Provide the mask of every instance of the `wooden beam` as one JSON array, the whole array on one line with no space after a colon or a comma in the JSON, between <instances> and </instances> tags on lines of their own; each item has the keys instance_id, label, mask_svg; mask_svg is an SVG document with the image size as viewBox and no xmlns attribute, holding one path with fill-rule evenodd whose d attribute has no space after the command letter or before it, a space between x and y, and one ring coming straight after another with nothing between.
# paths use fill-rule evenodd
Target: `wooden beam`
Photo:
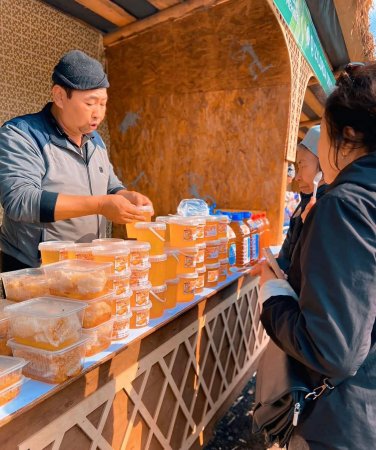
<instances>
[{"instance_id":1,"label":"wooden beam","mask_svg":"<svg viewBox=\"0 0 376 450\"><path fill-rule=\"evenodd\" d=\"M310 117L303 112L303 109L300 116L300 122L304 122L305 121L310 120Z\"/></svg>"},{"instance_id":2,"label":"wooden beam","mask_svg":"<svg viewBox=\"0 0 376 450\"><path fill-rule=\"evenodd\" d=\"M320 123L321 122L321 118L317 118L315 119L309 120L301 122L300 122L299 126L301 127L305 127L309 128Z\"/></svg>"},{"instance_id":3,"label":"wooden beam","mask_svg":"<svg viewBox=\"0 0 376 450\"><path fill-rule=\"evenodd\" d=\"M175 5L182 2L179 0L148 0L148 2L152 4L155 7L160 10L162 10Z\"/></svg>"},{"instance_id":4,"label":"wooden beam","mask_svg":"<svg viewBox=\"0 0 376 450\"><path fill-rule=\"evenodd\" d=\"M116 4L109 0L76 0L76 2L87 8L105 19L115 24L120 27L124 26L133 22L137 19L129 14L122 8Z\"/></svg>"},{"instance_id":5,"label":"wooden beam","mask_svg":"<svg viewBox=\"0 0 376 450\"><path fill-rule=\"evenodd\" d=\"M304 138L306 133L302 130L299 129L298 134L299 138L302 139Z\"/></svg>"},{"instance_id":6,"label":"wooden beam","mask_svg":"<svg viewBox=\"0 0 376 450\"><path fill-rule=\"evenodd\" d=\"M304 102L305 100L305 102L312 110L318 117L322 117L323 111L324 111L324 107L320 102L315 96L313 92L309 89L306 90Z\"/></svg>"},{"instance_id":7,"label":"wooden beam","mask_svg":"<svg viewBox=\"0 0 376 450\"><path fill-rule=\"evenodd\" d=\"M144 31L162 23L170 20L172 21L180 19L198 10L215 6L219 4L228 2L230 0L188 0L184 2L163 10L142 20L137 21L129 25L127 25L116 31L108 34L103 39L104 46L111 46L130 36Z\"/></svg>"}]
</instances>

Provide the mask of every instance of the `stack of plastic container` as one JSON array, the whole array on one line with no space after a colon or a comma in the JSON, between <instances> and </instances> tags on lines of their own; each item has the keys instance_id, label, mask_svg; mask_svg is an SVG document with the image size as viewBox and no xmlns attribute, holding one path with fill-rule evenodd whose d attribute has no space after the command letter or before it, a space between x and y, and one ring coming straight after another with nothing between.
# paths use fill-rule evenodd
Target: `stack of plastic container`
<instances>
[{"instance_id":1,"label":"stack of plastic container","mask_svg":"<svg viewBox=\"0 0 376 450\"><path fill-rule=\"evenodd\" d=\"M27 361L22 358L11 357L5 356L0 356L0 407L12 400L18 395L21 389L24 379L22 373L22 369L27 365Z\"/></svg>"},{"instance_id":2,"label":"stack of plastic container","mask_svg":"<svg viewBox=\"0 0 376 450\"><path fill-rule=\"evenodd\" d=\"M82 335L82 324L86 303L68 300L60 298L40 297L5 307L5 311L9 314L10 332L12 339L8 340L8 345L12 350L14 356L25 359L29 363L22 369L25 376L51 383L60 383L80 373L82 369L87 340Z\"/></svg>"}]
</instances>

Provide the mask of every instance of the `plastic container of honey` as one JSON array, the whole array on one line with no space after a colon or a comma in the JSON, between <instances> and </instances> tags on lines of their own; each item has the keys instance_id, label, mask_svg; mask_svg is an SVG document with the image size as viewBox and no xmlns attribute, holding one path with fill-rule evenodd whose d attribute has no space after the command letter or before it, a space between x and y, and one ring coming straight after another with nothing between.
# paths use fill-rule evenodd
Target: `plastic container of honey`
<instances>
[{"instance_id":1,"label":"plastic container of honey","mask_svg":"<svg viewBox=\"0 0 376 450\"><path fill-rule=\"evenodd\" d=\"M132 316L132 312L128 312L130 313L118 316L115 316L113 326L112 339L115 340L120 340L126 338L129 334L130 324L130 320Z\"/></svg>"},{"instance_id":2,"label":"plastic container of honey","mask_svg":"<svg viewBox=\"0 0 376 450\"><path fill-rule=\"evenodd\" d=\"M144 306L149 303L149 299L150 291L152 286L151 286L150 282L145 283L147 284L141 285L132 285L131 287L132 291L132 295L130 300L131 308L131 309L135 307Z\"/></svg>"},{"instance_id":3,"label":"plastic container of honey","mask_svg":"<svg viewBox=\"0 0 376 450\"><path fill-rule=\"evenodd\" d=\"M104 295L112 291L112 283L109 277L112 273L112 263L100 263L92 261L71 260L67 260L52 264L43 267L50 281L49 284L50 295L65 297L83 300L96 298Z\"/></svg>"},{"instance_id":4,"label":"plastic container of honey","mask_svg":"<svg viewBox=\"0 0 376 450\"><path fill-rule=\"evenodd\" d=\"M196 262L196 269L204 267L205 263L205 255L206 245L205 243L201 243L196 245L197 250L198 250Z\"/></svg>"},{"instance_id":5,"label":"plastic container of honey","mask_svg":"<svg viewBox=\"0 0 376 450\"><path fill-rule=\"evenodd\" d=\"M109 278L111 284L111 288L114 292L117 295L121 295L128 291L130 287L130 283L131 271L129 270L121 273L115 273L110 275Z\"/></svg>"},{"instance_id":6,"label":"plastic container of honey","mask_svg":"<svg viewBox=\"0 0 376 450\"><path fill-rule=\"evenodd\" d=\"M158 255L164 253L164 245L166 241L166 224L161 222L136 222L134 225L136 237L139 241L145 241L149 242L151 246L150 253L152 255Z\"/></svg>"},{"instance_id":7,"label":"plastic container of honey","mask_svg":"<svg viewBox=\"0 0 376 450\"><path fill-rule=\"evenodd\" d=\"M149 261L151 266L149 274L149 279L153 287L154 286L160 286L164 284L166 279L167 255L168 254L163 254L159 255L154 255L150 256Z\"/></svg>"},{"instance_id":8,"label":"plastic container of honey","mask_svg":"<svg viewBox=\"0 0 376 450\"><path fill-rule=\"evenodd\" d=\"M176 249L178 253L178 262L176 270L177 270L177 275L181 274L190 273L194 273L196 268L197 257L199 250L195 247L185 247Z\"/></svg>"},{"instance_id":9,"label":"plastic container of honey","mask_svg":"<svg viewBox=\"0 0 376 450\"><path fill-rule=\"evenodd\" d=\"M111 344L113 328L114 319L112 317L111 319L95 327L85 329L82 334L84 338L87 338L85 350L85 357L91 356L107 349Z\"/></svg>"},{"instance_id":10,"label":"plastic container of honey","mask_svg":"<svg viewBox=\"0 0 376 450\"><path fill-rule=\"evenodd\" d=\"M166 279L171 279L176 278L178 265L179 263L179 253L177 249L173 249L166 246L165 251L165 252L167 256L166 267Z\"/></svg>"},{"instance_id":11,"label":"plastic container of honey","mask_svg":"<svg viewBox=\"0 0 376 450\"><path fill-rule=\"evenodd\" d=\"M152 287L150 294L150 298L152 305L150 312L150 319L158 318L162 316L166 308L166 304L167 284L162 284L164 285L156 286Z\"/></svg>"},{"instance_id":12,"label":"plastic container of honey","mask_svg":"<svg viewBox=\"0 0 376 450\"><path fill-rule=\"evenodd\" d=\"M131 309L132 313L132 315L130 319L130 327L131 329L135 329L143 327L148 325L149 324L150 316L150 310L152 306L151 301L147 304L142 306L134 307Z\"/></svg>"},{"instance_id":13,"label":"plastic container of honey","mask_svg":"<svg viewBox=\"0 0 376 450\"><path fill-rule=\"evenodd\" d=\"M130 251L130 257L129 261L131 266L146 265L149 261L150 251L151 247L150 243L146 242L134 241L129 240L124 243L129 247Z\"/></svg>"},{"instance_id":14,"label":"plastic container of honey","mask_svg":"<svg viewBox=\"0 0 376 450\"><path fill-rule=\"evenodd\" d=\"M165 240L166 238L166 243L169 243L170 241L170 228L169 223L172 216L159 216L157 217L156 217L155 221L161 223L165 223L166 225L166 235Z\"/></svg>"},{"instance_id":15,"label":"plastic container of honey","mask_svg":"<svg viewBox=\"0 0 376 450\"><path fill-rule=\"evenodd\" d=\"M9 331L10 327L9 322L9 313L5 312L4 309L7 306L14 304L14 302L9 301L5 300L1 300L0 303L0 355L7 356L11 356L12 354L11 349L7 346L7 342L9 338Z\"/></svg>"},{"instance_id":16,"label":"plastic container of honey","mask_svg":"<svg viewBox=\"0 0 376 450\"><path fill-rule=\"evenodd\" d=\"M94 261L102 263L105 262L109 262L113 264L113 273L120 274L126 272L129 268L130 250L128 246L122 245L106 245L102 246L97 246L92 249L92 253Z\"/></svg>"},{"instance_id":17,"label":"plastic container of honey","mask_svg":"<svg viewBox=\"0 0 376 450\"><path fill-rule=\"evenodd\" d=\"M151 222L151 220L153 213L153 207L150 205L145 205L143 206L139 206L137 207L140 212L144 217L144 222ZM127 236L129 238L137 238L137 232L135 229L135 224L139 222L132 222L126 224Z\"/></svg>"},{"instance_id":18,"label":"plastic container of honey","mask_svg":"<svg viewBox=\"0 0 376 450\"><path fill-rule=\"evenodd\" d=\"M42 265L54 263L68 258L68 248L73 245L74 245L74 241L47 241L39 243L38 248L41 254Z\"/></svg>"},{"instance_id":19,"label":"plastic container of honey","mask_svg":"<svg viewBox=\"0 0 376 450\"><path fill-rule=\"evenodd\" d=\"M179 282L179 278L176 278L167 280L166 281L167 288L166 293L166 309L170 309L175 308L177 301L177 295Z\"/></svg>"},{"instance_id":20,"label":"plastic container of honey","mask_svg":"<svg viewBox=\"0 0 376 450\"><path fill-rule=\"evenodd\" d=\"M48 297L41 297L8 306L3 310L9 314L10 334L15 341L22 344L48 350L56 350L64 348L78 341L81 336L84 311L87 305L86 303L58 298Z\"/></svg>"},{"instance_id":21,"label":"plastic container of honey","mask_svg":"<svg viewBox=\"0 0 376 450\"><path fill-rule=\"evenodd\" d=\"M218 262L219 260L220 241L218 240L213 240L211 241L207 241L205 251L205 264L213 264Z\"/></svg>"},{"instance_id":22,"label":"plastic container of honey","mask_svg":"<svg viewBox=\"0 0 376 450\"><path fill-rule=\"evenodd\" d=\"M205 283L205 287L209 288L213 288L217 286L219 278L219 276L220 262L212 264L207 264L206 267Z\"/></svg>"},{"instance_id":23,"label":"plastic container of honey","mask_svg":"<svg viewBox=\"0 0 376 450\"><path fill-rule=\"evenodd\" d=\"M198 274L197 280L195 294L199 294L202 293L205 286L205 280L206 268L204 265L203 267L197 268L196 270L197 276Z\"/></svg>"},{"instance_id":24,"label":"plastic container of honey","mask_svg":"<svg viewBox=\"0 0 376 450\"><path fill-rule=\"evenodd\" d=\"M128 291L120 295L116 295L112 296L112 302L111 300L112 310L112 315L114 316L118 315L119 316L130 313L130 306L131 298L133 294L133 291L129 289Z\"/></svg>"},{"instance_id":25,"label":"plastic container of honey","mask_svg":"<svg viewBox=\"0 0 376 450\"><path fill-rule=\"evenodd\" d=\"M93 261L94 259L93 252L92 252L95 247L96 249L96 245L92 243L76 243L68 247L68 259L82 260Z\"/></svg>"},{"instance_id":26,"label":"plastic container of honey","mask_svg":"<svg viewBox=\"0 0 376 450\"><path fill-rule=\"evenodd\" d=\"M0 392L6 388L19 382L22 378L22 369L27 365L27 361L25 359L8 356L0 356Z\"/></svg>"},{"instance_id":27,"label":"plastic container of honey","mask_svg":"<svg viewBox=\"0 0 376 450\"><path fill-rule=\"evenodd\" d=\"M223 259L228 257L228 245L229 239L226 237L219 239L219 259Z\"/></svg>"},{"instance_id":28,"label":"plastic container of honey","mask_svg":"<svg viewBox=\"0 0 376 450\"><path fill-rule=\"evenodd\" d=\"M18 382L7 387L0 391L0 407L6 404L18 396L20 392L22 385L24 381L24 377L21 377L21 378Z\"/></svg>"},{"instance_id":29,"label":"plastic container of honey","mask_svg":"<svg viewBox=\"0 0 376 450\"><path fill-rule=\"evenodd\" d=\"M7 300L18 302L37 297L49 295L49 281L44 268L37 268L33 269L24 269L16 271L1 273L1 276L3 283Z\"/></svg>"},{"instance_id":30,"label":"plastic container of honey","mask_svg":"<svg viewBox=\"0 0 376 450\"><path fill-rule=\"evenodd\" d=\"M206 220L204 217L198 216L191 216L188 218L193 219L197 222L196 245L197 244L205 243L205 234Z\"/></svg>"},{"instance_id":31,"label":"plastic container of honey","mask_svg":"<svg viewBox=\"0 0 376 450\"><path fill-rule=\"evenodd\" d=\"M182 274L178 275L179 280L177 292L177 303L184 303L192 301L194 299L197 282L198 274L196 272L192 273Z\"/></svg>"},{"instance_id":32,"label":"plastic container of honey","mask_svg":"<svg viewBox=\"0 0 376 450\"><path fill-rule=\"evenodd\" d=\"M173 247L191 247L195 245L197 240L197 229L199 224L198 220L187 217L171 216L169 220L170 238L170 245Z\"/></svg>"},{"instance_id":33,"label":"plastic container of honey","mask_svg":"<svg viewBox=\"0 0 376 450\"><path fill-rule=\"evenodd\" d=\"M92 328L96 327L105 322L111 319L113 307L112 305L113 301L113 297L111 293L94 299L86 300L87 307L85 308L83 320L83 328Z\"/></svg>"},{"instance_id":34,"label":"plastic container of honey","mask_svg":"<svg viewBox=\"0 0 376 450\"><path fill-rule=\"evenodd\" d=\"M52 351L21 344L12 339L7 344L12 348L13 356L23 358L29 362L23 369L23 374L28 377L45 382L54 384L61 383L72 377L76 376L82 371L85 353L87 338L81 338L80 340L69 346L60 350Z\"/></svg>"},{"instance_id":35,"label":"plastic container of honey","mask_svg":"<svg viewBox=\"0 0 376 450\"><path fill-rule=\"evenodd\" d=\"M151 265L152 264L148 263L144 265L131 266L131 271L130 282L131 286L142 285L144 285L148 283L149 279L149 274L151 266Z\"/></svg>"},{"instance_id":36,"label":"plastic container of honey","mask_svg":"<svg viewBox=\"0 0 376 450\"><path fill-rule=\"evenodd\" d=\"M225 238L227 237L227 228L231 221L229 217L225 215L218 215L217 230L217 235L218 239Z\"/></svg>"},{"instance_id":37,"label":"plastic container of honey","mask_svg":"<svg viewBox=\"0 0 376 450\"><path fill-rule=\"evenodd\" d=\"M220 265L219 272L219 276L218 281L221 282L226 280L228 276L229 270L229 260L228 258L224 258L219 261Z\"/></svg>"},{"instance_id":38,"label":"plastic container of honey","mask_svg":"<svg viewBox=\"0 0 376 450\"><path fill-rule=\"evenodd\" d=\"M206 220L205 231L205 242L207 243L208 241L217 240L218 238L218 225L219 221L218 216L215 216L212 215L208 216L204 216L205 220Z\"/></svg>"}]
</instances>

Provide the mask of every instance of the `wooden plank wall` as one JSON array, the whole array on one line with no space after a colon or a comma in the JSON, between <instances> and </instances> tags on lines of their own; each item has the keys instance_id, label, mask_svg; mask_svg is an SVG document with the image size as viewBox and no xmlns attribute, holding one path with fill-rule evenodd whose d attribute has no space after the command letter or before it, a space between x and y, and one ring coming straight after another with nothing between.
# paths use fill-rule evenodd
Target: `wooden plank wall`
<instances>
[{"instance_id":1,"label":"wooden plank wall","mask_svg":"<svg viewBox=\"0 0 376 450\"><path fill-rule=\"evenodd\" d=\"M111 157L117 173L131 189L145 193L153 200L157 214L174 213L181 198L200 197L227 208L267 209L272 222L272 233L275 243L280 240L286 169L284 159L289 109L290 85L290 66L288 52L278 24L268 4L263 0L233 0L210 9L200 11L176 21L166 22L107 49L106 53L110 81L108 119L111 138Z\"/></svg>"}]
</instances>

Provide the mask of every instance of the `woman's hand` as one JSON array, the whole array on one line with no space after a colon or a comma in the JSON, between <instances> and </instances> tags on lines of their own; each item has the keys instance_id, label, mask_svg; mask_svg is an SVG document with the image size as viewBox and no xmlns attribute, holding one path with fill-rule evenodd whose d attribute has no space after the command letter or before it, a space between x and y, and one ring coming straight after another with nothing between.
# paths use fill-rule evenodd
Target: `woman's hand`
<instances>
[{"instance_id":1,"label":"woman's hand","mask_svg":"<svg viewBox=\"0 0 376 450\"><path fill-rule=\"evenodd\" d=\"M259 283L261 287L266 281L277 279L276 275L274 273L270 267L267 261L263 261L258 263L251 269L251 275L254 276L260 276L260 280Z\"/></svg>"}]
</instances>

